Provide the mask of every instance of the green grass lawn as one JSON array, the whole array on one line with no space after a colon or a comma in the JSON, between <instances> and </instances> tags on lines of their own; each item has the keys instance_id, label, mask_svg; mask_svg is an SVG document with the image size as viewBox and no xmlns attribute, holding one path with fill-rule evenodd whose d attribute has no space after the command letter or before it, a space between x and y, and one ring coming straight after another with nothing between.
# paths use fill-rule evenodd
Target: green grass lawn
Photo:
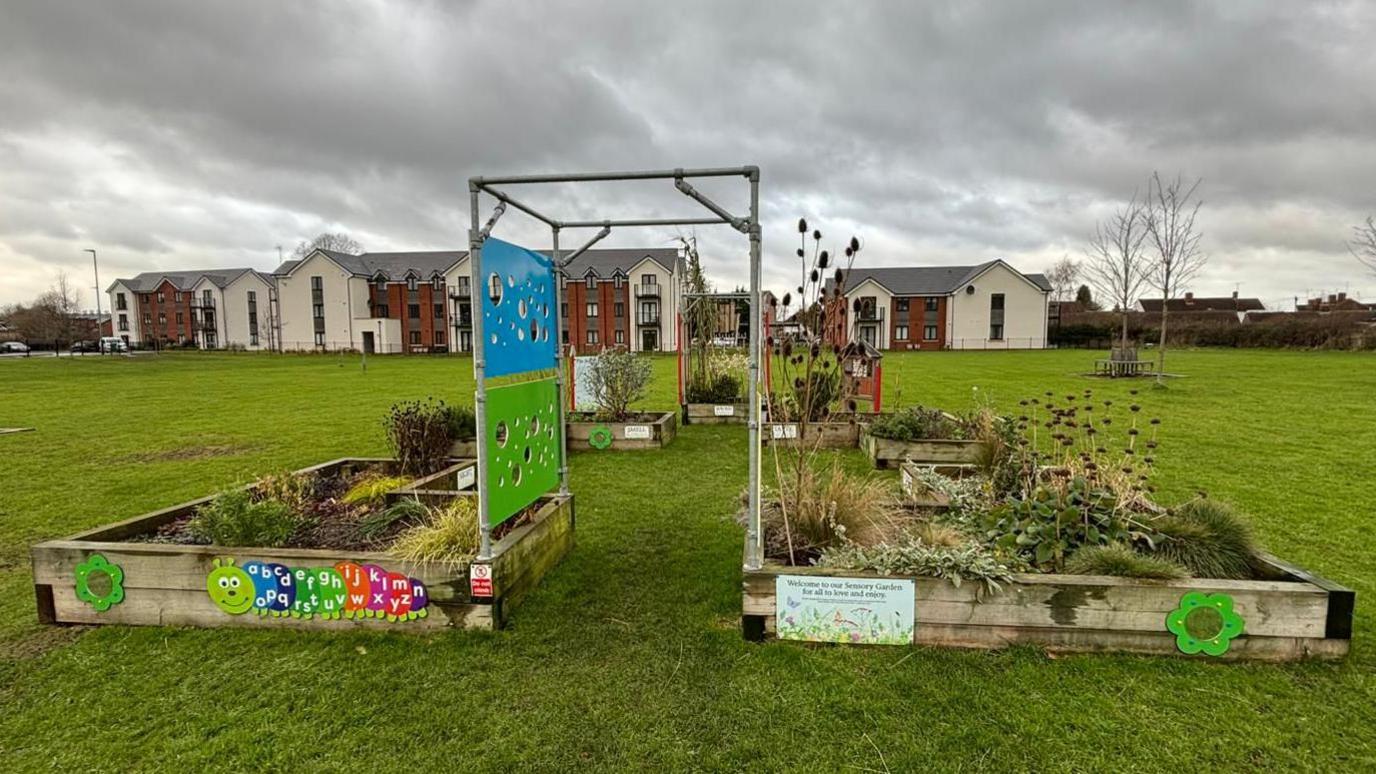
<instances>
[{"instance_id":1,"label":"green grass lawn","mask_svg":"<svg viewBox=\"0 0 1376 774\"><path fill-rule=\"evenodd\" d=\"M1376 359L1371 354L1203 351L1173 354L1172 369L1188 376L1138 398L1164 420L1159 482L1168 501L1201 489L1246 509L1272 551L1358 590L1353 655L1339 664L1266 665L1123 656L1050 657L1030 647L998 652L748 644L739 634L741 533L730 519L745 481L746 433L740 427L690 427L663 452L575 454L572 465L579 545L519 610L507 631L432 635L136 628L51 629L36 625L28 559L29 544L189 499L273 469L384 451L378 421L391 401L428 395L471 401L471 362L460 358L373 358L365 374L350 357L194 355L0 362L0 426L35 426L38 431L0 437L0 766L6 770L71 769L289 770L394 769L918 770L1351 769L1376 767L1376 615ZM1009 407L1022 397L1094 387L1104 396L1126 399L1130 385L1079 378L1095 355L1065 352L894 354L885 359L885 399L963 408L978 398ZM664 358L647 408L674 405L673 361Z\"/></svg>"}]
</instances>

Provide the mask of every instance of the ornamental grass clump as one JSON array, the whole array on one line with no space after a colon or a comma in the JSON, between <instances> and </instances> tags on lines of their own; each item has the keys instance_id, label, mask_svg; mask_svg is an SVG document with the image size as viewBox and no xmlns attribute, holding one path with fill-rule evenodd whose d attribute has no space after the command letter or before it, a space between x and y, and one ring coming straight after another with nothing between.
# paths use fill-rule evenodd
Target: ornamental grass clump
<instances>
[{"instance_id":1,"label":"ornamental grass clump","mask_svg":"<svg viewBox=\"0 0 1376 774\"><path fill-rule=\"evenodd\" d=\"M423 521L401 533L388 552L404 561L420 564L431 563L458 566L476 556L479 544L479 534L476 497L460 496L439 507L431 508Z\"/></svg>"},{"instance_id":2,"label":"ornamental grass clump","mask_svg":"<svg viewBox=\"0 0 1376 774\"><path fill-rule=\"evenodd\" d=\"M1259 548L1249 525L1228 505L1215 500L1201 498L1186 502L1153 524L1163 537L1157 542L1157 553L1162 557L1183 565L1196 577L1242 579L1254 577Z\"/></svg>"},{"instance_id":3,"label":"ornamental grass clump","mask_svg":"<svg viewBox=\"0 0 1376 774\"><path fill-rule=\"evenodd\" d=\"M1181 565L1159 556L1142 553L1123 543L1114 543L1109 545L1093 546L1080 549L1066 562L1066 571L1073 574L1168 580L1188 577L1189 573Z\"/></svg>"},{"instance_id":4,"label":"ornamental grass clump","mask_svg":"<svg viewBox=\"0 0 1376 774\"><path fill-rule=\"evenodd\" d=\"M899 530L894 500L887 483L874 476L848 474L837 461L825 470L817 470L808 459L802 471L785 470L779 480L778 497L761 508L766 557L788 561L792 565L801 565L814 558L824 549L838 546L847 541L865 544L881 543Z\"/></svg>"},{"instance_id":5,"label":"ornamental grass clump","mask_svg":"<svg viewBox=\"0 0 1376 774\"><path fill-rule=\"evenodd\" d=\"M371 507L381 504L388 493L404 486L413 479L408 476L390 476L369 473L362 476L356 480L344 495L340 498L342 502L352 505L357 505Z\"/></svg>"}]
</instances>

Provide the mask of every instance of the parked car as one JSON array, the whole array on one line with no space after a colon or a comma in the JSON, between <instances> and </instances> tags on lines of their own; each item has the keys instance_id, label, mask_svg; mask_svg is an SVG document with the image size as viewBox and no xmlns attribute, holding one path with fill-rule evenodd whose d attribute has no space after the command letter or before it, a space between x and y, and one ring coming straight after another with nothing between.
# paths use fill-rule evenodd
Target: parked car
<instances>
[{"instance_id":1,"label":"parked car","mask_svg":"<svg viewBox=\"0 0 1376 774\"><path fill-rule=\"evenodd\" d=\"M76 353L99 352L99 345L93 341L79 341L72 344L69 352Z\"/></svg>"},{"instance_id":2,"label":"parked car","mask_svg":"<svg viewBox=\"0 0 1376 774\"><path fill-rule=\"evenodd\" d=\"M9 341L0 343L0 352L7 353L27 353L31 349L25 344L18 341Z\"/></svg>"},{"instance_id":3,"label":"parked car","mask_svg":"<svg viewBox=\"0 0 1376 774\"><path fill-rule=\"evenodd\" d=\"M125 341L121 338L117 337L102 337L99 342L99 351L109 353L120 353L127 352L129 348Z\"/></svg>"}]
</instances>

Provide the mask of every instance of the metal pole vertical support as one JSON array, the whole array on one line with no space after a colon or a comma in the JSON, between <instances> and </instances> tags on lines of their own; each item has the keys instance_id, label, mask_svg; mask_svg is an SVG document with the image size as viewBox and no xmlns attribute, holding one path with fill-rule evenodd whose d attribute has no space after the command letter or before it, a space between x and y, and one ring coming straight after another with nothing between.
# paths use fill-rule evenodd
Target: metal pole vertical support
<instances>
[{"instance_id":1,"label":"metal pole vertical support","mask_svg":"<svg viewBox=\"0 0 1376 774\"><path fill-rule=\"evenodd\" d=\"M480 295L489 292L482 273L481 254L482 238L479 223L479 191L476 185L470 181L470 199L471 221L469 258L470 262L470 286L474 291L474 311L472 324L474 341L473 367L476 386L475 403L477 447L477 491L480 540L478 559L487 560L491 558L491 530L489 520L487 473L488 458L485 407L486 400L485 361L483 342L483 309Z\"/></svg>"},{"instance_id":2,"label":"metal pole vertical support","mask_svg":"<svg viewBox=\"0 0 1376 774\"><path fill-rule=\"evenodd\" d=\"M561 252L559 243L560 231L559 226L553 226L551 255L554 272L553 280L554 288L554 308L552 312L556 320L554 342L558 373L557 379L559 440L559 459L560 495L569 494L566 433L567 429L565 394L566 373L563 340L561 276L562 268Z\"/></svg>"},{"instance_id":3,"label":"metal pole vertical support","mask_svg":"<svg viewBox=\"0 0 1376 774\"><path fill-rule=\"evenodd\" d=\"M761 489L760 470L761 456L760 433L761 428L759 395L761 336L761 229L759 221L759 170L753 168L750 173L750 212L748 224L750 247L750 335L749 366L749 433L748 548L746 562L746 569L758 569L761 565L762 544L761 525Z\"/></svg>"}]
</instances>

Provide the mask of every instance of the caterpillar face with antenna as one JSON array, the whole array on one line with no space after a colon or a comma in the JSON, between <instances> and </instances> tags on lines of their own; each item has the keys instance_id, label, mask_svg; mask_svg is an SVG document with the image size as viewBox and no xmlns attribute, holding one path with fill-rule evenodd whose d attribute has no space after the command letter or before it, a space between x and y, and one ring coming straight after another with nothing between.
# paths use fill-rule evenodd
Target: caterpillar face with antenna
<instances>
[{"instance_id":1,"label":"caterpillar face with antenna","mask_svg":"<svg viewBox=\"0 0 1376 774\"><path fill-rule=\"evenodd\" d=\"M240 615L252 611L261 616L334 619L377 618L395 622L414 620L428 616L428 592L423 583L402 573L392 573L377 565L340 562L331 567L291 568L277 563L250 561L238 568L233 558L217 558L207 578L207 592L214 603L227 614Z\"/></svg>"}]
</instances>

